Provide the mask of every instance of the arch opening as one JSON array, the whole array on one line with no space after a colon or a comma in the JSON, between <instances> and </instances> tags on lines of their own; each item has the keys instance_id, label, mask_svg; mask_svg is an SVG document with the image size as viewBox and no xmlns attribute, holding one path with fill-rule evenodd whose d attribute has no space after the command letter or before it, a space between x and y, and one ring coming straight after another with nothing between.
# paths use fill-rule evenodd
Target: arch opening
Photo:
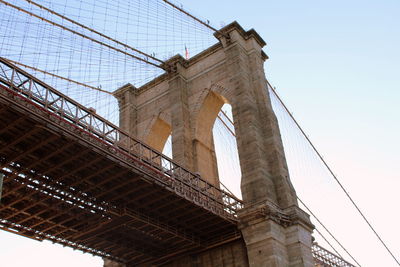
<instances>
[{"instance_id":1,"label":"arch opening","mask_svg":"<svg viewBox=\"0 0 400 267\"><path fill-rule=\"evenodd\" d=\"M163 120L161 118L157 117L154 122L146 138L146 143L152 147L159 151L163 151L167 142L171 135L171 126Z\"/></svg>"},{"instance_id":2,"label":"arch opening","mask_svg":"<svg viewBox=\"0 0 400 267\"><path fill-rule=\"evenodd\" d=\"M196 170L210 182L219 187L231 192L236 196L241 198L241 170L239 160L233 116L232 107L226 98L217 92L210 90L204 99L198 113L195 134L195 162L197 163Z\"/></svg>"},{"instance_id":3,"label":"arch opening","mask_svg":"<svg viewBox=\"0 0 400 267\"><path fill-rule=\"evenodd\" d=\"M240 184L241 184L241 171L239 159L237 143L232 112L232 106L226 102L221 108L215 120L212 131L218 171L219 180L222 188L225 188L239 198L242 199Z\"/></svg>"},{"instance_id":4,"label":"arch opening","mask_svg":"<svg viewBox=\"0 0 400 267\"><path fill-rule=\"evenodd\" d=\"M194 170L200 174L203 179L218 187L220 186L219 178L218 177L217 162L214 147L214 142L212 133L212 129L216 118L221 108L226 101L224 98L210 90L205 97L197 114L195 128L194 130L195 134L193 142L194 160Z\"/></svg>"},{"instance_id":5,"label":"arch opening","mask_svg":"<svg viewBox=\"0 0 400 267\"><path fill-rule=\"evenodd\" d=\"M171 126L159 117L157 117L154 122L152 126L146 139L147 144L159 151L170 158L172 158L172 154L171 131ZM163 166L168 166L168 161L162 159L159 163Z\"/></svg>"},{"instance_id":6,"label":"arch opening","mask_svg":"<svg viewBox=\"0 0 400 267\"><path fill-rule=\"evenodd\" d=\"M165 155L172 159L173 158L172 147L172 135L170 134L167 138L164 145L162 152Z\"/></svg>"}]
</instances>

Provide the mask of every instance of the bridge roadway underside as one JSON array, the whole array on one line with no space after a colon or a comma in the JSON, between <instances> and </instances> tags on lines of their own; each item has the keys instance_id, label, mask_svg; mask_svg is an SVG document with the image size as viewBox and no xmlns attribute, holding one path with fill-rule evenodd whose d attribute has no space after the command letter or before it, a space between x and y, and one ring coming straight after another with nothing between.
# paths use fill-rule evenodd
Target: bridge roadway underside
<instances>
[{"instance_id":1,"label":"bridge roadway underside","mask_svg":"<svg viewBox=\"0 0 400 267\"><path fill-rule=\"evenodd\" d=\"M180 196L142 172L119 161L114 157L111 150L93 146L77 133L65 131L50 120L37 114L22 104L9 99L18 99L0 87L0 172L4 174L3 193L0 208L0 229L39 240L48 240L133 266L140 263L162 264L177 255L204 250L208 248L241 238L235 221L223 218Z\"/></svg>"}]
</instances>

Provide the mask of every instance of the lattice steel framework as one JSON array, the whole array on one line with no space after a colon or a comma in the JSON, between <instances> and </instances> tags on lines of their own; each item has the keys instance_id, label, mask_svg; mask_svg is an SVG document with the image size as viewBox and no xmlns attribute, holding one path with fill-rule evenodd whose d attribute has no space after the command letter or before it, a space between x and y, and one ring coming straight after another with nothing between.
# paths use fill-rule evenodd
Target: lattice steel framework
<instances>
[{"instance_id":1,"label":"lattice steel framework","mask_svg":"<svg viewBox=\"0 0 400 267\"><path fill-rule=\"evenodd\" d=\"M312 251L315 262L315 265L321 267L355 267L355 266L349 263L338 256L323 248L316 243L314 243L312 247Z\"/></svg>"},{"instance_id":2,"label":"lattice steel framework","mask_svg":"<svg viewBox=\"0 0 400 267\"><path fill-rule=\"evenodd\" d=\"M237 213L243 206L242 202L232 195L210 184L164 155L125 133L116 126L99 116L94 111L83 106L17 67L5 59L0 58L0 172L4 176L4 186L0 209L0 229L39 240L45 239L97 255L130 264L143 262L159 264L180 253L204 249L242 238L236 225ZM354 267L347 262L314 243L312 251L317 266Z\"/></svg>"},{"instance_id":3,"label":"lattice steel framework","mask_svg":"<svg viewBox=\"0 0 400 267\"><path fill-rule=\"evenodd\" d=\"M0 57L0 82L7 87L16 93L56 115L69 124L73 124L81 130L87 132L105 143L114 147L116 153L119 152L123 158L130 156L144 164L150 165L152 171L156 174L155 178L173 190L179 195L186 194L190 195L191 200L203 206L203 203L213 203L205 206L205 208L227 219L235 219L236 215L236 211L242 207L242 201L231 194L214 186L188 170L180 166L171 159L147 145L141 141L130 136L119 128L97 114L92 110L80 105L79 103L66 96L20 69L6 60ZM197 192L198 196L194 197Z\"/></svg>"},{"instance_id":4,"label":"lattice steel framework","mask_svg":"<svg viewBox=\"0 0 400 267\"><path fill-rule=\"evenodd\" d=\"M242 206L241 201L232 195L210 184L144 143L131 137L101 117L5 60L0 58L0 143L0 172L5 175L3 201L0 210L0 224L2 229L40 240L46 239L98 255L127 263L136 262L161 261L178 252L204 248L241 237L236 225L236 213Z\"/></svg>"}]
</instances>

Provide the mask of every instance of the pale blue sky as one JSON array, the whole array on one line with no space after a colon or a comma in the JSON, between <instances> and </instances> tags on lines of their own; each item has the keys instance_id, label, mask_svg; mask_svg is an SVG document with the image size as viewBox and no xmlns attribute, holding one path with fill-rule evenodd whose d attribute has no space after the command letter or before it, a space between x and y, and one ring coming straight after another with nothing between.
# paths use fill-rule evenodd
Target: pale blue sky
<instances>
[{"instance_id":1,"label":"pale blue sky","mask_svg":"<svg viewBox=\"0 0 400 267\"><path fill-rule=\"evenodd\" d=\"M400 132L399 118L400 114L400 0L366 1L232 1L223 0L217 1L197 1L181 0L183 7L202 18L207 19L217 28L234 20L238 21L245 29L254 28L267 42L265 49L270 58L265 65L267 78L277 88L279 93L348 189L396 255L400 259L399 205L400 201L400 143L398 139ZM364 266L396 266L394 262L359 221L348 220L351 209L341 211L342 200L326 197L326 206L330 209L324 220L333 223L334 217L342 219L330 225L343 242ZM21 244L5 232L0 232L0 258L14 256L14 260L6 267L27 266L25 262L17 265L15 258L32 245L25 238ZM36 254L19 257L19 261L32 262ZM89 256L93 261L91 265L86 262L83 266L102 266L100 261ZM68 254L63 262L76 257ZM319 195L315 194L315 202L320 202ZM308 192L306 188L299 188L299 192ZM306 198L314 199L311 192ZM76 262L84 263L81 259L75 258ZM45 260L42 255L37 262Z\"/></svg>"},{"instance_id":2,"label":"pale blue sky","mask_svg":"<svg viewBox=\"0 0 400 267\"><path fill-rule=\"evenodd\" d=\"M397 138L400 134L399 118L400 112L399 102L400 98L400 19L398 15L400 11L400 2L396 1L254 1L250 3L226 1L218 1L213 4L214 8L206 10L227 23L234 18L247 28L252 27L256 29L268 44L265 50L270 57L266 64L266 74L271 83L276 86L284 99L331 165L370 219L398 257L400 256L399 230L397 229L399 216L396 212L399 204L400 143ZM349 221L345 214L352 211L348 207L346 212L340 210L342 203L335 198L326 202L336 202L337 206L326 203L334 217L342 216L343 224L330 225L363 266L396 266L392 259L382 250L374 237L369 234L360 221ZM204 14L200 7L193 7L196 12ZM323 199L314 199L316 203ZM327 216L325 222L331 222Z\"/></svg>"},{"instance_id":3,"label":"pale blue sky","mask_svg":"<svg viewBox=\"0 0 400 267\"><path fill-rule=\"evenodd\" d=\"M400 255L400 232L398 228L400 196L400 143L398 139L400 132L399 116L400 112L400 2L392 0L376 1L232 1L182 1L185 8L210 21L215 26L220 27L222 22L227 24L236 19L245 29L254 28L268 44L264 49L270 58L265 65L266 78L275 86L286 103L370 220L399 259ZM329 187L323 185L319 179L311 176L307 181L294 181L298 191L319 213L318 214L363 266L397 266L356 214L333 182L325 181ZM322 207L318 207L318 202L322 202Z\"/></svg>"}]
</instances>

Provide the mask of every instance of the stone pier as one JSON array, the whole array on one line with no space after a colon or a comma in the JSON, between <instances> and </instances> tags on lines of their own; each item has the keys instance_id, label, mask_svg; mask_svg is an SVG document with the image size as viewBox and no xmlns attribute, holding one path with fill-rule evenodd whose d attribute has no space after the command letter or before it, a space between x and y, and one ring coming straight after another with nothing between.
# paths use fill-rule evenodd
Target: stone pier
<instances>
[{"instance_id":1,"label":"stone pier","mask_svg":"<svg viewBox=\"0 0 400 267\"><path fill-rule=\"evenodd\" d=\"M159 150L162 150L167 139L171 134L173 157L175 161L200 175L214 185L219 186L217 166L212 130L215 120L222 106L226 103L231 104L242 174L241 187L245 207L240 213L238 226L242 234L242 239L191 254L179 255L169 261L165 266L199 266L302 267L314 266L311 250L311 235L313 228L308 216L297 204L296 193L291 183L277 120L272 108L263 66L267 56L262 49L265 45L264 40L253 30L246 31L235 21L215 34L220 42L187 61L179 55L172 58L165 63L169 71L140 88L136 88L128 84L115 92L120 108L120 127ZM123 266L106 261L105 267Z\"/></svg>"}]
</instances>

